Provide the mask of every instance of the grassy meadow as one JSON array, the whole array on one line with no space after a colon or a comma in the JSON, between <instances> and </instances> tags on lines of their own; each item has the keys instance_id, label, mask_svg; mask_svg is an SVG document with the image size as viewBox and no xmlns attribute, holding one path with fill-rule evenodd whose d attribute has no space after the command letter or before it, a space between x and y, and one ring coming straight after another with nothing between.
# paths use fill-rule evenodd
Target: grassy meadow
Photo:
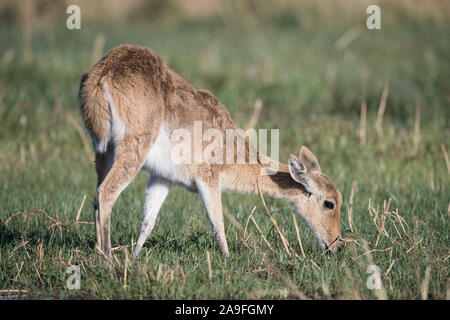
<instances>
[{"instance_id":1,"label":"grassy meadow","mask_svg":"<svg viewBox=\"0 0 450 320\"><path fill-rule=\"evenodd\" d=\"M186 1L153 2L131 1L135 9L100 10L88 1L79 1L82 15L81 30L67 30L64 1L56 5L43 1L21 9L11 1L0 9L0 298L92 299L450 299L450 161L450 41L450 7L446 1L380 1L382 30L367 30L365 1L338 2L324 1L298 3L285 0L275 7L255 1L229 1L219 7L186 10ZM263 104L255 128L280 128L280 160L284 162L304 144L316 154L323 170L342 193L341 229L347 245L339 255L322 253L312 234L297 215L298 238L292 210L285 202L265 197L267 207L292 248L286 250L258 195L224 194L225 227L231 258L222 257L199 196L174 187L160 212L155 228L135 262L130 259L143 210L148 173L142 171L119 198L113 210L111 228L113 257L111 265L97 252L92 213L96 182L92 148L78 109L77 93L81 75L110 49L123 43L144 45L156 51L176 71L196 87L210 90L228 107L235 122L245 129L259 99ZM66 282L71 274L65 271L70 264L81 268L81 288L69 291ZM380 268L381 289L368 289L367 282L371 274L370 264Z\"/></svg>"}]
</instances>

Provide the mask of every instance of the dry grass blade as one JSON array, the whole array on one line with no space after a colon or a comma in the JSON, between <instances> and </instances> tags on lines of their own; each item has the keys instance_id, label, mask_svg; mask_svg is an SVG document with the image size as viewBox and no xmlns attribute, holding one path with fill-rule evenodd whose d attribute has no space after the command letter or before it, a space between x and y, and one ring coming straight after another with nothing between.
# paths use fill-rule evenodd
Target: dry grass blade
<instances>
[{"instance_id":1,"label":"dry grass blade","mask_svg":"<svg viewBox=\"0 0 450 320\"><path fill-rule=\"evenodd\" d=\"M85 203L86 197L86 195L84 195L79 209L78 209L75 221L76 221L76 224L80 223L78 222L83 208Z\"/></svg>"},{"instance_id":2,"label":"dry grass blade","mask_svg":"<svg viewBox=\"0 0 450 320\"><path fill-rule=\"evenodd\" d=\"M387 98L389 93L389 87L386 85L383 90L379 106L377 113L377 117L375 125L376 130L379 137L383 137L383 131L382 126L383 116L385 111Z\"/></svg>"},{"instance_id":3,"label":"dry grass blade","mask_svg":"<svg viewBox=\"0 0 450 320\"><path fill-rule=\"evenodd\" d=\"M421 296L422 300L426 300L428 299L428 295L430 278L430 268L429 265L426 269L425 274L424 280L423 280L421 288Z\"/></svg>"},{"instance_id":4,"label":"dry grass blade","mask_svg":"<svg viewBox=\"0 0 450 320\"><path fill-rule=\"evenodd\" d=\"M257 185L259 194L264 207L272 223L274 224L275 228L280 236L281 239L285 249L289 256L291 255L291 254L288 248L290 246L287 240L283 234L280 230L275 219L272 216L269 211L267 207L263 196L260 187L259 183L257 180Z\"/></svg>"},{"instance_id":5,"label":"dry grass blade","mask_svg":"<svg viewBox=\"0 0 450 320\"><path fill-rule=\"evenodd\" d=\"M30 256L26 247L26 246L28 242L27 240L26 242L23 236L24 235L21 235L21 240L22 246L23 246L28 258L30 258Z\"/></svg>"},{"instance_id":6,"label":"dry grass blade","mask_svg":"<svg viewBox=\"0 0 450 320\"><path fill-rule=\"evenodd\" d=\"M447 278L447 283L446 296L446 300L450 300L450 277L448 280Z\"/></svg>"},{"instance_id":7,"label":"dry grass blade","mask_svg":"<svg viewBox=\"0 0 450 320\"><path fill-rule=\"evenodd\" d=\"M263 262L266 267L265 269L269 270L281 281L287 285L290 289L290 295L296 298L301 299L307 299L306 295L299 290L292 281L289 276L285 275L272 265L266 256L264 250L257 245L255 245L255 251L261 258ZM224 214L226 214L235 225L237 229L243 232L244 228L240 224L240 223L233 218L229 213L224 210ZM252 215L250 215L252 221L266 243L273 252L273 250L266 238L263 236L262 232L256 222ZM289 245L289 247L298 259L298 256L293 249ZM245 239L244 238L243 242L246 247L250 247L245 243ZM271 216L266 206L265 207L267 213ZM311 262L320 269L314 262L310 259ZM265 204L264 199L262 199L264 206ZM260 190L258 183L258 190ZM160 272L158 269L158 274ZM260 196L262 195L260 192Z\"/></svg>"},{"instance_id":8,"label":"dry grass blade","mask_svg":"<svg viewBox=\"0 0 450 320\"><path fill-rule=\"evenodd\" d=\"M368 206L367 210L368 208L369 213L373 219L373 215L371 209L372 207L371 202L371 198L369 198Z\"/></svg>"},{"instance_id":9,"label":"dry grass blade","mask_svg":"<svg viewBox=\"0 0 450 320\"><path fill-rule=\"evenodd\" d=\"M388 247L390 248L380 249L374 249L365 251L361 256L360 254L360 257L366 255L371 254L373 252L382 252L389 251L393 249L392 247Z\"/></svg>"},{"instance_id":10,"label":"dry grass blade","mask_svg":"<svg viewBox=\"0 0 450 320\"><path fill-rule=\"evenodd\" d=\"M239 231L243 233L244 231L244 229L241 225L236 219L233 215L230 214L226 208L223 208L223 213L227 218Z\"/></svg>"},{"instance_id":11,"label":"dry grass blade","mask_svg":"<svg viewBox=\"0 0 450 320\"><path fill-rule=\"evenodd\" d=\"M296 234L299 245L303 258L307 259L303 249L301 238L299 232L298 225L296 219L295 213L293 214L292 215L294 224L296 232Z\"/></svg>"},{"instance_id":12,"label":"dry grass blade","mask_svg":"<svg viewBox=\"0 0 450 320\"><path fill-rule=\"evenodd\" d=\"M407 254L421 242L423 241L423 238L418 241L410 248L405 252L405 256Z\"/></svg>"},{"instance_id":13,"label":"dry grass blade","mask_svg":"<svg viewBox=\"0 0 450 320\"><path fill-rule=\"evenodd\" d=\"M27 290L23 289L2 289L4 290L0 290L0 300L7 299L13 299L22 298L27 296L32 297L37 297L42 293L40 292L31 292Z\"/></svg>"},{"instance_id":14,"label":"dry grass blade","mask_svg":"<svg viewBox=\"0 0 450 320\"><path fill-rule=\"evenodd\" d=\"M392 214L388 214L390 215L387 215L388 219L392 222L392 225L396 231L400 239L404 239L403 238L396 225L395 221L396 221L398 220L393 220L395 219L391 218Z\"/></svg>"},{"instance_id":15,"label":"dry grass blade","mask_svg":"<svg viewBox=\"0 0 450 320\"><path fill-rule=\"evenodd\" d=\"M97 250L103 258L110 263L112 263L112 262L111 258L106 255L98 246L97 244L96 246L95 246Z\"/></svg>"},{"instance_id":16,"label":"dry grass blade","mask_svg":"<svg viewBox=\"0 0 450 320\"><path fill-rule=\"evenodd\" d=\"M27 254L28 258L29 256L28 251L27 251L25 246L28 242L29 241L24 241L22 236L21 239L22 240L20 245L16 246L11 252L9 256L9 259L13 256L15 251L20 248L23 247L25 247L25 250Z\"/></svg>"},{"instance_id":17,"label":"dry grass blade","mask_svg":"<svg viewBox=\"0 0 450 320\"><path fill-rule=\"evenodd\" d=\"M366 120L367 106L366 102L363 102L361 105L360 124L359 136L361 145L365 145L366 141Z\"/></svg>"},{"instance_id":18,"label":"dry grass blade","mask_svg":"<svg viewBox=\"0 0 450 320\"><path fill-rule=\"evenodd\" d=\"M83 224L94 224L94 222L82 221L78 221L77 223L78 225Z\"/></svg>"},{"instance_id":19,"label":"dry grass blade","mask_svg":"<svg viewBox=\"0 0 450 320\"><path fill-rule=\"evenodd\" d=\"M251 118L247 126L247 129L253 129L256 125L258 121L262 108L262 101L261 99L257 99L254 105L254 110Z\"/></svg>"},{"instance_id":20,"label":"dry grass blade","mask_svg":"<svg viewBox=\"0 0 450 320\"><path fill-rule=\"evenodd\" d=\"M101 293L101 288L98 282L94 276L92 272L88 266L83 263L83 261L80 261L83 268L88 274L93 282L95 286L99 293L100 291Z\"/></svg>"},{"instance_id":21,"label":"dry grass blade","mask_svg":"<svg viewBox=\"0 0 450 320\"><path fill-rule=\"evenodd\" d=\"M162 275L162 264L160 263L158 267L157 275L156 280L158 282L160 282Z\"/></svg>"},{"instance_id":22,"label":"dry grass blade","mask_svg":"<svg viewBox=\"0 0 450 320\"><path fill-rule=\"evenodd\" d=\"M47 226L47 230L49 230L54 227L58 226L62 227L61 226L65 228L67 228L68 224L60 222L57 222L53 224L48 227Z\"/></svg>"},{"instance_id":23,"label":"dry grass blade","mask_svg":"<svg viewBox=\"0 0 450 320\"><path fill-rule=\"evenodd\" d=\"M450 163L449 158L447 153L446 148L444 144L441 144L441 147L445 161L447 167L448 173L449 175L450 173Z\"/></svg>"},{"instance_id":24,"label":"dry grass blade","mask_svg":"<svg viewBox=\"0 0 450 320\"><path fill-rule=\"evenodd\" d=\"M14 279L16 282L21 272L23 267L24 261L22 261L18 271Z\"/></svg>"},{"instance_id":25,"label":"dry grass blade","mask_svg":"<svg viewBox=\"0 0 450 320\"><path fill-rule=\"evenodd\" d=\"M353 181L352 186L351 192L349 200L348 217L348 221L350 229L350 230L353 234L354 231L353 222L352 212L353 206L353 200L355 193L356 193L358 184L357 181Z\"/></svg>"},{"instance_id":26,"label":"dry grass blade","mask_svg":"<svg viewBox=\"0 0 450 320\"><path fill-rule=\"evenodd\" d=\"M209 280L212 280L212 274L211 261L209 251L206 251L206 256L208 268L208 272Z\"/></svg>"},{"instance_id":27,"label":"dry grass blade","mask_svg":"<svg viewBox=\"0 0 450 320\"><path fill-rule=\"evenodd\" d=\"M7 293L28 293L28 290L20 289L2 289L1 291L0 289L0 294Z\"/></svg>"},{"instance_id":28,"label":"dry grass blade","mask_svg":"<svg viewBox=\"0 0 450 320\"><path fill-rule=\"evenodd\" d=\"M105 36L102 34L98 34L94 42L93 50L91 56L91 63L92 65L96 63L97 63L97 61L101 59L103 55L103 51L105 43Z\"/></svg>"},{"instance_id":29,"label":"dry grass blade","mask_svg":"<svg viewBox=\"0 0 450 320\"><path fill-rule=\"evenodd\" d=\"M391 270L393 266L396 261L395 259L393 262L392 260L392 262L388 268L385 274L386 279L387 278L389 273Z\"/></svg>"},{"instance_id":30,"label":"dry grass blade","mask_svg":"<svg viewBox=\"0 0 450 320\"><path fill-rule=\"evenodd\" d=\"M127 279L128 265L129 261L128 256L128 250L129 249L125 248L124 253L125 253L125 257L124 276L124 290L127 290Z\"/></svg>"},{"instance_id":31,"label":"dry grass blade","mask_svg":"<svg viewBox=\"0 0 450 320\"><path fill-rule=\"evenodd\" d=\"M117 255L115 255L112 251L112 259L116 262L117 268L120 268L121 266L121 264L117 257Z\"/></svg>"},{"instance_id":32,"label":"dry grass blade","mask_svg":"<svg viewBox=\"0 0 450 320\"><path fill-rule=\"evenodd\" d=\"M92 155L90 144L85 132L83 128L78 122L77 120L73 119L73 117L67 114L66 118L67 120L77 132L82 142L86 155L89 160L89 161L93 161L93 153Z\"/></svg>"},{"instance_id":33,"label":"dry grass blade","mask_svg":"<svg viewBox=\"0 0 450 320\"><path fill-rule=\"evenodd\" d=\"M295 232L297 236L298 245L300 246L300 250L302 253L303 258L312 263L313 266L320 270L320 268L319 266L313 259L309 258L306 257L305 252L303 249L303 247L302 240L300 236L300 232L298 230L297 218L295 217L295 213L292 214L292 219L294 220ZM294 251L295 256L298 257L298 256ZM308 270L310 270L309 267Z\"/></svg>"},{"instance_id":34,"label":"dry grass blade","mask_svg":"<svg viewBox=\"0 0 450 320\"><path fill-rule=\"evenodd\" d=\"M46 285L45 284L41 276L37 267L35 263L33 263L33 265L36 271L36 273L42 285Z\"/></svg>"},{"instance_id":35,"label":"dry grass blade","mask_svg":"<svg viewBox=\"0 0 450 320\"><path fill-rule=\"evenodd\" d=\"M406 221L403 217L399 215L398 211L398 207L396 210L392 212L392 213L399 223L402 228L403 231L406 237L409 238L409 236L404 226L404 223L409 230L409 226Z\"/></svg>"},{"instance_id":36,"label":"dry grass blade","mask_svg":"<svg viewBox=\"0 0 450 320\"><path fill-rule=\"evenodd\" d=\"M247 219L246 224L244 228L243 237L245 238L247 234L247 230L248 224L251 218L257 207L255 206L254 206L248 218Z\"/></svg>"},{"instance_id":37,"label":"dry grass blade","mask_svg":"<svg viewBox=\"0 0 450 320\"><path fill-rule=\"evenodd\" d=\"M270 244L260 229L255 220L252 215L251 217L250 215L252 221L254 224L256 228L260 234L264 241L272 252L274 251Z\"/></svg>"},{"instance_id":38,"label":"dry grass blade","mask_svg":"<svg viewBox=\"0 0 450 320\"><path fill-rule=\"evenodd\" d=\"M8 228L8 224L12 218L13 218L20 215L25 216L31 217L35 215L34 214L38 213L42 213L48 218L55 223L59 223L60 222L56 220L47 214L44 210L40 209L36 209L36 210L29 212L17 212L13 214L7 219L4 221L3 222L6 228L7 226Z\"/></svg>"},{"instance_id":39,"label":"dry grass blade","mask_svg":"<svg viewBox=\"0 0 450 320\"><path fill-rule=\"evenodd\" d=\"M361 247L362 248L367 251L370 250L370 249L356 240L351 238L344 238L346 239L342 239L347 243L354 243Z\"/></svg>"},{"instance_id":40,"label":"dry grass blade","mask_svg":"<svg viewBox=\"0 0 450 320\"><path fill-rule=\"evenodd\" d=\"M415 157L418 153L419 149L420 137L420 125L421 111L421 107L418 103L416 106L415 124L414 128L413 141L413 147L412 156Z\"/></svg>"},{"instance_id":41,"label":"dry grass blade","mask_svg":"<svg viewBox=\"0 0 450 320\"><path fill-rule=\"evenodd\" d=\"M38 239L37 248L37 249L39 260L40 263L43 259L44 253L43 244L40 239Z\"/></svg>"},{"instance_id":42,"label":"dry grass blade","mask_svg":"<svg viewBox=\"0 0 450 320\"><path fill-rule=\"evenodd\" d=\"M450 217L450 201L448 204L448 217Z\"/></svg>"},{"instance_id":43,"label":"dry grass blade","mask_svg":"<svg viewBox=\"0 0 450 320\"><path fill-rule=\"evenodd\" d=\"M342 51L347 48L350 44L362 34L364 30L359 26L353 26L338 38L335 43L335 47L338 51Z\"/></svg>"}]
</instances>

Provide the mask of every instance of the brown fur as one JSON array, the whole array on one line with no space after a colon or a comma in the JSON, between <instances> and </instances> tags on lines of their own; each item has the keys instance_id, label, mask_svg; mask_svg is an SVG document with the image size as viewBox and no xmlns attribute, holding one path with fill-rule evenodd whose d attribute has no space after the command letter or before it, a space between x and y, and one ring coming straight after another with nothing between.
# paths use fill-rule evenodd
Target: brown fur
<instances>
[{"instance_id":1,"label":"brown fur","mask_svg":"<svg viewBox=\"0 0 450 320\"><path fill-rule=\"evenodd\" d=\"M103 58L82 77L79 95L81 110L85 124L95 143L105 142L106 150L96 151L96 167L98 178L98 187L94 215L96 223L98 245L106 254L110 255L110 216L113 205L122 190L127 186L142 167L163 123L167 124L171 129L184 128L192 130L194 121L202 121L203 131L213 127L223 132L227 129L237 129L228 111L213 94L205 90L197 90L164 63L156 53L146 48L135 46L123 45L114 49ZM260 175L261 168L266 167L261 160L268 160L266 156L258 153L259 162L255 164L199 164L185 165L184 169L197 183L197 187L191 187L198 192L200 180L209 198L204 200L217 238L224 254L228 254L223 225L222 205L220 199L221 190L257 193L257 180L263 193L292 202L297 206L308 203L308 192L303 185L294 181L287 166L279 163L279 170L275 175L267 176ZM305 148L299 155L300 160L308 169L308 176L320 192L319 202L324 197L334 199L336 207L327 218L315 218L306 221L310 226L317 223L330 234L324 242L331 244L332 238L340 237L339 222L339 210L342 200L339 192L327 177L320 172L320 167L314 155ZM113 118L112 111L116 114L117 119L126 132L115 140L110 138ZM251 146L247 143L244 152L247 160ZM317 212L321 208L302 208L308 212ZM105 91L110 94L111 107L105 97ZM141 227L141 233L148 225L143 223ZM227 148L223 145L224 156Z\"/></svg>"}]
</instances>

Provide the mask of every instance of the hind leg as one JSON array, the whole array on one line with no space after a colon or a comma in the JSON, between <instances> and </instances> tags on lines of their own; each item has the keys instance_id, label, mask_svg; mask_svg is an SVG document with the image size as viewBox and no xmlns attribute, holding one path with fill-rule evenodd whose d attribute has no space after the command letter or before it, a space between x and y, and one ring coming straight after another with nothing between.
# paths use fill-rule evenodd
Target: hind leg
<instances>
[{"instance_id":1,"label":"hind leg","mask_svg":"<svg viewBox=\"0 0 450 320\"><path fill-rule=\"evenodd\" d=\"M117 145L115 151L115 159L113 164L97 191L99 227L100 233L100 248L109 258L111 255L110 222L111 212L114 204L120 193L124 190L137 174L143 165L151 145L151 140L150 135L141 135L122 139Z\"/></svg>"},{"instance_id":2,"label":"hind leg","mask_svg":"<svg viewBox=\"0 0 450 320\"><path fill-rule=\"evenodd\" d=\"M97 176L97 190L101 184L110 170L113 164L114 160L114 152L110 145L105 153L95 153L95 161ZM98 206L98 200L95 196L94 203L94 219L96 230L97 245L100 249L102 247L100 233L100 220Z\"/></svg>"},{"instance_id":3,"label":"hind leg","mask_svg":"<svg viewBox=\"0 0 450 320\"><path fill-rule=\"evenodd\" d=\"M136 246L134 250L133 257L136 258L141 250L144 243L149 235L153 229L155 225L156 219L161 207L165 200L169 192L171 186L170 182L166 180L151 173L147 188L144 212L137 241Z\"/></svg>"}]
</instances>

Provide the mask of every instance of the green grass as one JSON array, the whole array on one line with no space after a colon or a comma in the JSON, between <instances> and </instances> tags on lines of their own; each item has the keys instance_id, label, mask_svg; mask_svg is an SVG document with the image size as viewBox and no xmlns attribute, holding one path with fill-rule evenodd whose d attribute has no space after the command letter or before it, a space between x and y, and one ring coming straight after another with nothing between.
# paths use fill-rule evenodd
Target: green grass
<instances>
[{"instance_id":1,"label":"green grass","mask_svg":"<svg viewBox=\"0 0 450 320\"><path fill-rule=\"evenodd\" d=\"M401 23L392 18L378 31L365 31L343 51L336 50L335 41L352 26L343 20L337 27L313 22L311 31L297 24L280 25L273 22L254 28L210 22L186 23L163 27L150 22L124 26L83 24L82 31L69 31L60 26L44 27L34 31L32 39L33 58L27 61L22 54L22 32L14 25L1 25L0 37L0 297L8 297L7 290L22 290L20 297L177 299L298 298L371 299L380 297L380 291L367 289L367 266L373 263L379 266L385 294L390 299L421 299L423 290L430 299L449 298L449 206L450 182L442 147L449 152L449 133L450 29L448 23L438 23L405 16ZM86 199L79 221L92 222L92 204L96 181L92 151L78 111L77 91L81 75L90 68L93 43L99 33L107 38L104 52L121 43L140 44L154 49L178 72L196 87L209 89L228 107L237 124L244 127L250 118L255 100L260 98L264 105L257 127L262 128L280 128L280 159L285 161L290 153L297 153L302 144L308 146L318 156L322 169L342 192L341 227L348 244L340 255L328 255L319 250L315 239L298 217L300 233L307 260L301 256L292 218L293 211L283 202L266 197L268 208L299 257L288 256L257 195L224 194L226 232L231 255L228 260L221 256L199 197L176 188L172 190L161 211L154 230L137 260L126 265L125 251L131 251L138 232L148 175L143 171L122 194L114 207L112 219L113 264L109 265L96 253L94 225L74 223L84 195ZM377 135L375 124L381 93L386 85L389 89L382 136ZM68 264L81 267L81 289L70 291L66 286ZM358 136L361 101L367 102L367 142L362 146ZM245 235L242 229L255 205L254 217L274 251L270 251L251 221ZM353 200L353 233L348 220L349 200L354 180L358 185ZM368 209L369 204L380 212L390 198L389 212L374 219ZM417 105L421 106L419 131L414 131ZM212 279L208 276L207 251L211 257ZM404 230L392 212L396 210L403 219ZM385 217L385 232L379 228ZM424 280L428 267L429 281Z\"/></svg>"}]
</instances>

